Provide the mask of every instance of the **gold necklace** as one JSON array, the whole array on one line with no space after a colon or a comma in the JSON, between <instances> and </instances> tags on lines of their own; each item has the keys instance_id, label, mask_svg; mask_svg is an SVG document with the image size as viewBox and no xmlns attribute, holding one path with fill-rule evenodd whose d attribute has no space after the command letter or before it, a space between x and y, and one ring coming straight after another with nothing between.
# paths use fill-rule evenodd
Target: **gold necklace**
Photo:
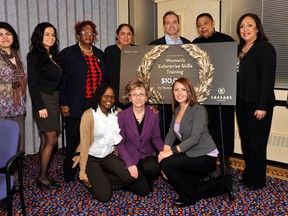
<instances>
[{"instance_id":1,"label":"gold necklace","mask_svg":"<svg viewBox=\"0 0 288 216\"><path fill-rule=\"evenodd\" d=\"M241 51L238 56L238 60L242 60L246 54L245 52Z\"/></svg>"},{"instance_id":2,"label":"gold necklace","mask_svg":"<svg viewBox=\"0 0 288 216\"><path fill-rule=\"evenodd\" d=\"M139 118L138 116L138 119L135 112L134 115L138 123L140 124L143 119L145 115L146 114L142 114Z\"/></svg>"}]
</instances>

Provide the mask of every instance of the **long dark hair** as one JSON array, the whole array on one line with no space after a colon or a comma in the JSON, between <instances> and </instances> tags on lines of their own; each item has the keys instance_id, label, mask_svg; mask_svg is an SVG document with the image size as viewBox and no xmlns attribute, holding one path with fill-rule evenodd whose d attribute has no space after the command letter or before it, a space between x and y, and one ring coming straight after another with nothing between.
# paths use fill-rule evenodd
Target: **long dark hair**
<instances>
[{"instance_id":1,"label":"long dark hair","mask_svg":"<svg viewBox=\"0 0 288 216\"><path fill-rule=\"evenodd\" d=\"M128 27L132 34L133 37L134 35L134 31L133 27L129 24L125 23L123 23L119 25L116 31L116 34L119 35L119 33L123 27ZM117 36L115 39L118 40Z\"/></svg>"},{"instance_id":2,"label":"long dark hair","mask_svg":"<svg viewBox=\"0 0 288 216\"><path fill-rule=\"evenodd\" d=\"M100 85L95 92L93 96L92 109L96 111L101 101L102 97L105 93L108 88L111 88L113 91L115 96L116 96L115 91L109 84L104 83ZM110 114L112 110L113 111L117 110L118 106L118 99L119 98L115 97L115 102L113 108L112 106L110 110L108 110L108 111Z\"/></svg>"},{"instance_id":3,"label":"long dark hair","mask_svg":"<svg viewBox=\"0 0 288 216\"><path fill-rule=\"evenodd\" d=\"M39 64L44 65L48 62L50 61L49 58L49 54L48 54L46 49L43 44L43 42L44 32L46 28L51 27L54 29L55 34L55 38L56 40L52 47L50 47L50 54L52 55L52 59L56 62L58 62L59 44L59 42L57 36L57 31L55 27L50 23L46 22L42 22L36 26L33 33L32 32L31 41L30 51L29 53L33 52L36 53L37 58L36 60Z\"/></svg>"},{"instance_id":4,"label":"long dark hair","mask_svg":"<svg viewBox=\"0 0 288 216\"><path fill-rule=\"evenodd\" d=\"M13 42L11 46L12 49L16 51L20 50L19 49L19 42L17 33L15 31L11 25L6 22L0 22L0 28L2 28L6 30L12 34L13 36Z\"/></svg>"},{"instance_id":5,"label":"long dark hair","mask_svg":"<svg viewBox=\"0 0 288 216\"><path fill-rule=\"evenodd\" d=\"M119 25L116 31L117 36L123 27L128 27L129 29L132 33L132 35L134 35L134 31L133 27L129 24L125 23L123 23Z\"/></svg>"},{"instance_id":6,"label":"long dark hair","mask_svg":"<svg viewBox=\"0 0 288 216\"><path fill-rule=\"evenodd\" d=\"M255 21L257 29L258 29L256 41L268 41L268 38L265 33L264 30L261 20L257 14L251 13L247 13L243 15L242 15L239 19L237 23L237 34L240 41L240 45L244 45L246 43L244 39L241 38L240 31L240 27L241 23L245 17L250 17Z\"/></svg>"}]
</instances>

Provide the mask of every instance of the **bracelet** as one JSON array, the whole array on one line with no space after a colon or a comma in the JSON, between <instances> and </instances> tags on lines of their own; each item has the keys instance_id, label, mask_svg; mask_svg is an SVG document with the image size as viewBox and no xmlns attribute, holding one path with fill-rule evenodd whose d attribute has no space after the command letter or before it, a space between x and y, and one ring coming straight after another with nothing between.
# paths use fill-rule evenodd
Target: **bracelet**
<instances>
[{"instance_id":1,"label":"bracelet","mask_svg":"<svg viewBox=\"0 0 288 216\"><path fill-rule=\"evenodd\" d=\"M179 152L177 148L177 146L174 146L171 148L173 155L175 154L178 154Z\"/></svg>"}]
</instances>

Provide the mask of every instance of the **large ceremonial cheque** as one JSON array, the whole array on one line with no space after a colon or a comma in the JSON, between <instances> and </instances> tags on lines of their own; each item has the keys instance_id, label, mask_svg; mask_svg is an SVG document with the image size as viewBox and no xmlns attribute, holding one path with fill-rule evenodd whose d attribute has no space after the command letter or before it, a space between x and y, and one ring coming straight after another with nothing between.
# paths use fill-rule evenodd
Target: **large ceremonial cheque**
<instances>
[{"instance_id":1,"label":"large ceremonial cheque","mask_svg":"<svg viewBox=\"0 0 288 216\"><path fill-rule=\"evenodd\" d=\"M140 80L146 84L149 88L149 104L171 104L172 98L171 99L172 92L171 91L173 82L180 77L186 77L190 79L195 87L199 102L203 104L212 105L236 105L236 75L237 53L237 44L234 42L224 42L222 43L188 44L178 45L137 46L122 47L121 53L120 91L119 96L120 102L125 102L124 90L127 83L131 80Z\"/></svg>"}]
</instances>

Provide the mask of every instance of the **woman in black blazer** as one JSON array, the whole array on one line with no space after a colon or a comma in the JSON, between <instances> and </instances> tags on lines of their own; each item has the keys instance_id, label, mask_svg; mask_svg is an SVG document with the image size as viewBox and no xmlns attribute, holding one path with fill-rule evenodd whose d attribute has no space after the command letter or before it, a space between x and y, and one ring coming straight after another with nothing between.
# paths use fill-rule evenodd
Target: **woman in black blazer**
<instances>
[{"instance_id":1,"label":"woman in black blazer","mask_svg":"<svg viewBox=\"0 0 288 216\"><path fill-rule=\"evenodd\" d=\"M58 42L56 29L51 23L43 22L36 26L31 38L31 49L27 56L28 76L28 85L32 102L33 110L33 115L39 131L41 142L39 151L40 157L40 172L36 181L39 186L43 186L49 189L56 189L60 187L59 183L53 180L48 173L50 161L52 156L53 150L57 142L58 135L60 128L59 94L58 89L62 74L57 58L58 52Z\"/></svg>"},{"instance_id":2,"label":"woman in black blazer","mask_svg":"<svg viewBox=\"0 0 288 216\"><path fill-rule=\"evenodd\" d=\"M267 146L271 125L275 98L274 93L274 89L276 66L276 53L274 47L269 43L262 26L261 21L256 14L249 13L241 16L237 24L237 33L240 40L237 70L237 102L236 111L243 154L245 163L245 167L241 182L248 189L253 190L261 188L265 186L266 176L266 162Z\"/></svg>"},{"instance_id":3,"label":"woman in black blazer","mask_svg":"<svg viewBox=\"0 0 288 216\"><path fill-rule=\"evenodd\" d=\"M80 140L80 123L81 117L85 110L92 107L92 96L99 85L107 81L104 53L99 49L93 45L97 35L96 24L89 20L81 21L76 23L74 28L78 42L76 44L62 50L59 55L64 78L60 85L60 100L61 112L64 116L66 137L66 144L64 164L64 174L65 182L68 183L74 180L76 172L76 169L71 168L73 163L72 159Z\"/></svg>"}]
</instances>

